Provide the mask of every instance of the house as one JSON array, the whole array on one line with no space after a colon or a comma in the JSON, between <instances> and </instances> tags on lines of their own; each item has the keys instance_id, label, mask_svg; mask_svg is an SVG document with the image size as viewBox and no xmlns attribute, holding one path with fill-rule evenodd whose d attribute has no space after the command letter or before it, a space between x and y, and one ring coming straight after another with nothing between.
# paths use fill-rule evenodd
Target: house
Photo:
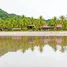
<instances>
[{"instance_id":1,"label":"house","mask_svg":"<svg viewBox=\"0 0 67 67\"><path fill-rule=\"evenodd\" d=\"M50 25L44 25L40 27L42 30L54 30L54 26L52 25L48 26ZM61 30L62 28L62 24L57 24L56 27L57 30Z\"/></svg>"},{"instance_id":2,"label":"house","mask_svg":"<svg viewBox=\"0 0 67 67\"><path fill-rule=\"evenodd\" d=\"M27 28L30 29L34 29L34 26L36 25L28 25Z\"/></svg>"},{"instance_id":3,"label":"house","mask_svg":"<svg viewBox=\"0 0 67 67\"><path fill-rule=\"evenodd\" d=\"M57 24L56 26L57 30L61 30L62 28L62 24Z\"/></svg>"},{"instance_id":4,"label":"house","mask_svg":"<svg viewBox=\"0 0 67 67\"><path fill-rule=\"evenodd\" d=\"M43 25L42 27L41 25L41 29L44 30L53 30L54 26Z\"/></svg>"},{"instance_id":5,"label":"house","mask_svg":"<svg viewBox=\"0 0 67 67\"><path fill-rule=\"evenodd\" d=\"M11 30L16 31L21 31L23 29L19 28L14 28Z\"/></svg>"},{"instance_id":6,"label":"house","mask_svg":"<svg viewBox=\"0 0 67 67\"><path fill-rule=\"evenodd\" d=\"M50 27L47 25L42 25L40 28L43 30L48 30Z\"/></svg>"},{"instance_id":7,"label":"house","mask_svg":"<svg viewBox=\"0 0 67 67\"><path fill-rule=\"evenodd\" d=\"M11 31L11 28L1 28L2 31Z\"/></svg>"}]
</instances>

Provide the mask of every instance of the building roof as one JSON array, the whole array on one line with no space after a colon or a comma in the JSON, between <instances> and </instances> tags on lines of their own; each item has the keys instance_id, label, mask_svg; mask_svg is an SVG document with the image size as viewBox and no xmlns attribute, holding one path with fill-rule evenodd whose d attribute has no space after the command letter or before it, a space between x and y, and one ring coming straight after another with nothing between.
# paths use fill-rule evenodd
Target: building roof
<instances>
[{"instance_id":1,"label":"building roof","mask_svg":"<svg viewBox=\"0 0 67 67\"><path fill-rule=\"evenodd\" d=\"M56 28L57 27L62 27L62 24L57 24Z\"/></svg>"},{"instance_id":2,"label":"building roof","mask_svg":"<svg viewBox=\"0 0 67 67\"><path fill-rule=\"evenodd\" d=\"M43 26L40 27L42 28L53 28L54 26L43 25Z\"/></svg>"},{"instance_id":3,"label":"building roof","mask_svg":"<svg viewBox=\"0 0 67 67\"><path fill-rule=\"evenodd\" d=\"M40 27L47 27L45 28L51 27L47 25L43 25Z\"/></svg>"}]
</instances>

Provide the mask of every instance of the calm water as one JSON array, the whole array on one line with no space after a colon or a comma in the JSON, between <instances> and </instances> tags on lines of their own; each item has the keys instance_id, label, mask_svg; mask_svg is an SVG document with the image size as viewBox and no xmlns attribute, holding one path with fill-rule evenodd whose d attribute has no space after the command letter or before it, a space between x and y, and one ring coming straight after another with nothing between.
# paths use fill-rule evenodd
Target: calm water
<instances>
[{"instance_id":1,"label":"calm water","mask_svg":"<svg viewBox=\"0 0 67 67\"><path fill-rule=\"evenodd\" d=\"M15 37L0 37L0 67L67 67L67 37L54 37L56 36L52 37L21 37L17 36Z\"/></svg>"}]
</instances>

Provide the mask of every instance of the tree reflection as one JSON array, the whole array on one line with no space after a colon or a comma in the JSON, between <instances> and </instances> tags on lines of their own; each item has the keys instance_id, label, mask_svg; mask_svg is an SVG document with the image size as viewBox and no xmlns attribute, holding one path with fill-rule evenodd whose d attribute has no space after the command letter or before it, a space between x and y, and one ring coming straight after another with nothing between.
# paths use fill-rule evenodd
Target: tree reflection
<instances>
[{"instance_id":1,"label":"tree reflection","mask_svg":"<svg viewBox=\"0 0 67 67\"><path fill-rule=\"evenodd\" d=\"M42 52L43 52L43 47L47 44L49 44L56 52L57 48L56 46L59 45L61 46L61 52L63 52L67 50L67 37L63 36L63 37L58 36L60 37L53 36L55 37L50 37L52 36L48 37L49 36L45 37L41 37L35 36L36 37L32 36L34 37L29 36L31 37L25 36L20 37L22 36L19 37L19 36L12 37L2 37L1 35L0 40L0 56L1 56L8 52L14 52L21 49L23 53L26 53L24 52L30 48L32 52L33 51L36 49L33 47L37 46L35 47L39 47L39 51Z\"/></svg>"}]
</instances>

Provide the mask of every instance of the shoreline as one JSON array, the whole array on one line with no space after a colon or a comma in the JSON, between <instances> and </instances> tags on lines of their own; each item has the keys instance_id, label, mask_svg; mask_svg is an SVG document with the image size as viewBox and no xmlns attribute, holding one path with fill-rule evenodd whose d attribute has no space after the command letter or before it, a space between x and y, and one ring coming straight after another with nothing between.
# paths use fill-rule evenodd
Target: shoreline
<instances>
[{"instance_id":1,"label":"shoreline","mask_svg":"<svg viewBox=\"0 0 67 67\"><path fill-rule=\"evenodd\" d=\"M25 31L21 32L17 31L11 31L13 32L9 31L11 32L6 32L2 31L4 32L0 32L0 36L67 36L67 31L48 31L40 32L36 31L30 32L26 31L25 33Z\"/></svg>"}]
</instances>

